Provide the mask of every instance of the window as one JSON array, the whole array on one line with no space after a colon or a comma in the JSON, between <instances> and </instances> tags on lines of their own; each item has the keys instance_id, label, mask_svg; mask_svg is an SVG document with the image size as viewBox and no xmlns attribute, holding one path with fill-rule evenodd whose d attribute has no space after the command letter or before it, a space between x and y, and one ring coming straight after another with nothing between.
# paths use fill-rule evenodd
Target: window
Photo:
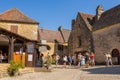
<instances>
[{"instance_id":1,"label":"window","mask_svg":"<svg viewBox=\"0 0 120 80\"><path fill-rule=\"evenodd\" d=\"M11 25L11 32L16 33L18 32L18 26L16 25Z\"/></svg>"}]
</instances>

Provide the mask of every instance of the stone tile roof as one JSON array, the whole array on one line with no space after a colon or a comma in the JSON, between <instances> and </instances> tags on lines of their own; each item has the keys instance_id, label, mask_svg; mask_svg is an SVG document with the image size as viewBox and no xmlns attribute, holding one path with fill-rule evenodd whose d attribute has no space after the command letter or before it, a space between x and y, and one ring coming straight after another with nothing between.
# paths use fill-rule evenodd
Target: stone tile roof
<instances>
[{"instance_id":1,"label":"stone tile roof","mask_svg":"<svg viewBox=\"0 0 120 80\"><path fill-rule=\"evenodd\" d=\"M55 41L59 42L63 42L63 39L59 31L48 30L44 29L39 29L39 39L42 40L47 40L49 42L57 42Z\"/></svg>"},{"instance_id":2,"label":"stone tile roof","mask_svg":"<svg viewBox=\"0 0 120 80\"><path fill-rule=\"evenodd\" d=\"M64 29L61 27L60 26L60 31L64 40L64 42L68 42L68 41L70 34L71 30Z\"/></svg>"},{"instance_id":3,"label":"stone tile roof","mask_svg":"<svg viewBox=\"0 0 120 80\"><path fill-rule=\"evenodd\" d=\"M94 15L84 13L80 12L79 13L79 14L83 19L89 30L92 31L92 25L93 21L92 20L94 16Z\"/></svg>"},{"instance_id":4,"label":"stone tile roof","mask_svg":"<svg viewBox=\"0 0 120 80\"><path fill-rule=\"evenodd\" d=\"M101 15L100 19L96 22L94 26L94 30L97 30L108 26L111 25L118 23L120 23L120 5L117 6L112 8L106 11Z\"/></svg>"},{"instance_id":5,"label":"stone tile roof","mask_svg":"<svg viewBox=\"0 0 120 80\"><path fill-rule=\"evenodd\" d=\"M39 24L37 21L33 20L22 13L22 12L15 8L14 8L12 9L11 9L1 14L0 15L0 21L6 21L10 22L8 21L13 22L17 22L28 23Z\"/></svg>"}]
</instances>

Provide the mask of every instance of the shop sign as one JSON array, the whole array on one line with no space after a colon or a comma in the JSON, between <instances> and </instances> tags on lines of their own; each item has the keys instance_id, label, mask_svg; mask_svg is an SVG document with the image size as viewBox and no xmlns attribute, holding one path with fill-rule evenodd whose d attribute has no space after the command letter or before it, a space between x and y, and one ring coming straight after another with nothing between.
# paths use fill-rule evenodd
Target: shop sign
<instances>
[{"instance_id":1,"label":"shop sign","mask_svg":"<svg viewBox=\"0 0 120 80\"><path fill-rule=\"evenodd\" d=\"M34 45L33 44L29 44L28 46L27 44L27 52L30 53L34 53Z\"/></svg>"},{"instance_id":2,"label":"shop sign","mask_svg":"<svg viewBox=\"0 0 120 80\"><path fill-rule=\"evenodd\" d=\"M32 61L33 60L33 56L34 55L30 54L28 56L28 61Z\"/></svg>"}]
</instances>

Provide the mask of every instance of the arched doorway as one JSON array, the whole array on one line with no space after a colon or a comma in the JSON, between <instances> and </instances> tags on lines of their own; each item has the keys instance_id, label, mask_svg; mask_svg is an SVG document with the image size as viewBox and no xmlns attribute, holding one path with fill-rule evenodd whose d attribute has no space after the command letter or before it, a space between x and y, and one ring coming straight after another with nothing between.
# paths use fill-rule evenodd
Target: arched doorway
<instances>
[{"instance_id":1,"label":"arched doorway","mask_svg":"<svg viewBox=\"0 0 120 80\"><path fill-rule=\"evenodd\" d=\"M112 53L113 64L120 64L120 53L118 49L114 49L113 48Z\"/></svg>"}]
</instances>

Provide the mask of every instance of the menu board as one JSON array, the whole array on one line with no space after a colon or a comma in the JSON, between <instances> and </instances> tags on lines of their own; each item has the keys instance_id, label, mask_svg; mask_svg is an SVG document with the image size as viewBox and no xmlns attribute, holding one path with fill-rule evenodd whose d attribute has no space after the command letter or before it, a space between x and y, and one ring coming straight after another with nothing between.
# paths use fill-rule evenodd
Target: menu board
<instances>
[{"instance_id":1,"label":"menu board","mask_svg":"<svg viewBox=\"0 0 120 80\"><path fill-rule=\"evenodd\" d=\"M30 54L28 56L28 61L32 61L33 60L33 56L34 55Z\"/></svg>"},{"instance_id":2,"label":"menu board","mask_svg":"<svg viewBox=\"0 0 120 80\"><path fill-rule=\"evenodd\" d=\"M33 44L29 44L28 46L27 44L27 52L30 53L34 53L34 45Z\"/></svg>"}]
</instances>

